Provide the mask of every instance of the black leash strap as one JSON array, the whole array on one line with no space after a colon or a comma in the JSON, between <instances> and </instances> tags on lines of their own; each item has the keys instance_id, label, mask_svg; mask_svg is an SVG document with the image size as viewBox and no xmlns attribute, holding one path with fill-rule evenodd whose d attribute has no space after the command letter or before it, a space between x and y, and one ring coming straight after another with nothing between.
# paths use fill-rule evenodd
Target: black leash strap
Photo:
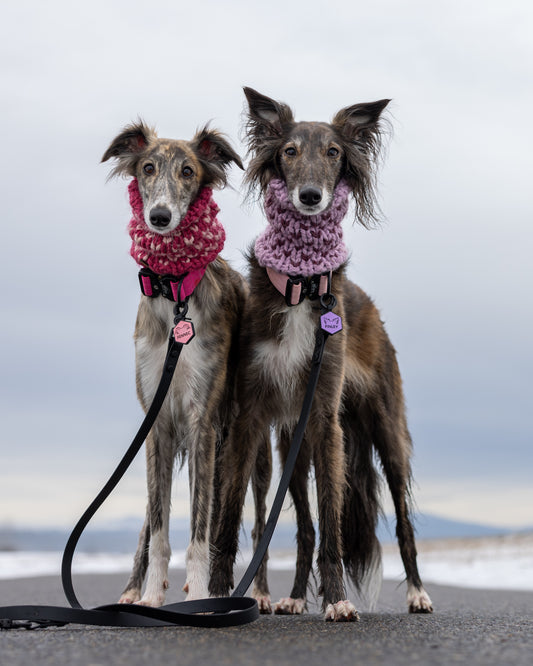
<instances>
[{"instance_id":1,"label":"black leash strap","mask_svg":"<svg viewBox=\"0 0 533 666\"><path fill-rule=\"evenodd\" d=\"M152 403L133 441L104 487L79 520L69 538L63 554L61 571L64 592L71 607L24 605L0 608L0 629L24 628L29 629L61 626L71 623L101 626L136 627L149 627L178 625L210 628L236 626L252 622L260 616L256 600L244 596L252 582L267 550L280 513L307 425L319 376L325 342L330 333L322 326L317 329L310 374L301 412L274 501L262 537L246 571L231 597L205 599L175 603L156 608L131 604L115 604L100 606L93 609L84 609L76 597L72 581L72 561L77 543L88 523L122 478L144 442L161 408L170 385L183 345L171 337L161 378ZM330 313L337 303L332 293L320 297L322 313ZM176 316L175 324L185 319L186 308Z\"/></svg>"},{"instance_id":2,"label":"black leash strap","mask_svg":"<svg viewBox=\"0 0 533 666\"><path fill-rule=\"evenodd\" d=\"M30 605L12 606L0 608L0 612L4 619L0 619L0 629L11 629L20 628L31 629L65 625L71 623L98 626L133 627L187 626L210 628L236 626L252 622L259 617L257 602L253 599L245 597L237 598L225 597L175 603L156 608L137 605L119 604L106 605L90 609Z\"/></svg>"}]
</instances>

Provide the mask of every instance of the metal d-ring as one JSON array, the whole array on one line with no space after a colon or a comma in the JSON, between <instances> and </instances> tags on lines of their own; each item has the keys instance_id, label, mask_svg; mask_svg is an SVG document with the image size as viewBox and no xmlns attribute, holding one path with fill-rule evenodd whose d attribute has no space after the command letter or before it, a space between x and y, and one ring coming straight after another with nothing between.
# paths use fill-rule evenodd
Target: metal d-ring
<instances>
[{"instance_id":1,"label":"metal d-ring","mask_svg":"<svg viewBox=\"0 0 533 666\"><path fill-rule=\"evenodd\" d=\"M321 306L325 311L330 312L335 308L337 304L337 300L335 296L331 293L326 293L321 295L320 296L320 302Z\"/></svg>"}]
</instances>

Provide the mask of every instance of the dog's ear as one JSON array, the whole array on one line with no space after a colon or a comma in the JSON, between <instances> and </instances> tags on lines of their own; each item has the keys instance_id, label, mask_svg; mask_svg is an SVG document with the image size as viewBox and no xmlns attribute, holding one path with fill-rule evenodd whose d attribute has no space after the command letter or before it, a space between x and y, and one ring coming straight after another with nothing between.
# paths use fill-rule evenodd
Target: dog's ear
<instances>
[{"instance_id":1,"label":"dog's ear","mask_svg":"<svg viewBox=\"0 0 533 666\"><path fill-rule=\"evenodd\" d=\"M281 103L261 94L253 89L248 87L243 88L249 107L249 113L248 132L254 135L256 139L266 136L280 136L284 127L294 122L293 113L288 105Z\"/></svg>"},{"instance_id":2,"label":"dog's ear","mask_svg":"<svg viewBox=\"0 0 533 666\"><path fill-rule=\"evenodd\" d=\"M356 219L365 226L370 227L379 222L381 214L376 195L376 170L380 159L384 129L388 127L388 122L384 121L381 114L391 100L385 99L370 103L358 104L340 110L333 118L332 125L336 130L343 145L345 157L345 169L344 178L352 188L355 203Z\"/></svg>"},{"instance_id":3,"label":"dog's ear","mask_svg":"<svg viewBox=\"0 0 533 666\"><path fill-rule=\"evenodd\" d=\"M278 152L282 144L285 133L294 123L294 119L292 111L288 105L281 103L261 94L252 88L244 87L244 92L249 106L244 136L247 143L249 152L252 156L244 179L249 187L249 195L258 184L264 193L272 177L279 177Z\"/></svg>"},{"instance_id":4,"label":"dog's ear","mask_svg":"<svg viewBox=\"0 0 533 666\"><path fill-rule=\"evenodd\" d=\"M147 126L142 120L127 126L122 131L112 142L102 157L101 163L113 158L117 160L117 164L110 174L110 177L120 175L124 175L135 176L135 167L139 157L144 151L149 144L156 136L155 131Z\"/></svg>"},{"instance_id":5,"label":"dog's ear","mask_svg":"<svg viewBox=\"0 0 533 666\"><path fill-rule=\"evenodd\" d=\"M345 137L350 140L362 143L372 139L372 135L380 132L379 122L383 111L390 101L390 99L385 99L374 102L357 104L341 109L334 117L332 123L335 128Z\"/></svg>"},{"instance_id":6,"label":"dog's ear","mask_svg":"<svg viewBox=\"0 0 533 666\"><path fill-rule=\"evenodd\" d=\"M204 183L207 185L224 186L227 182L227 171L233 161L240 169L244 169L240 156L234 150L225 136L216 130L212 130L206 126L197 132L192 140L191 144L197 155L201 163L204 170Z\"/></svg>"}]
</instances>

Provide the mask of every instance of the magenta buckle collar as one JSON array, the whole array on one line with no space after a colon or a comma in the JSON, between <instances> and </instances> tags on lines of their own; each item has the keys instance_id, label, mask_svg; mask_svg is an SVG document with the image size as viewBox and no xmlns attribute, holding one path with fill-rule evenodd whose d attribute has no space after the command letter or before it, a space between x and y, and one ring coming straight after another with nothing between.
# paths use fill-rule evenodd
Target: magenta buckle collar
<instances>
[{"instance_id":1,"label":"magenta buckle collar","mask_svg":"<svg viewBox=\"0 0 533 666\"><path fill-rule=\"evenodd\" d=\"M181 303L185 302L186 298L192 294L194 290L201 280L205 272L205 268L200 268L189 272L181 276L167 275L159 275L147 267L142 267L138 273L141 291L146 297L155 298L161 296L171 301Z\"/></svg>"}]
</instances>

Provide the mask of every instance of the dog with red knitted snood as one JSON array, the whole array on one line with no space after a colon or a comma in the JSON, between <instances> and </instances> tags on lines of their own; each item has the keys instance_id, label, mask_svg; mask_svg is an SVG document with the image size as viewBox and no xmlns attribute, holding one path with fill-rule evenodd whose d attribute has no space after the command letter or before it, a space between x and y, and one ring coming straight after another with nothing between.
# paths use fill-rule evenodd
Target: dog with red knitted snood
<instances>
[{"instance_id":1,"label":"dog with red knitted snood","mask_svg":"<svg viewBox=\"0 0 533 666\"><path fill-rule=\"evenodd\" d=\"M350 622L359 618L353 603L346 598L342 565L358 590L376 598L381 580L381 551L376 535L380 486L378 459L393 498L397 519L397 535L407 578L407 599L409 612L431 612L433 607L418 575L414 535L409 510L411 440L406 421L402 384L395 353L371 298L345 276L348 252L343 240L341 222L353 200L358 221L364 225L375 219L375 169L381 143L382 113L389 100L347 107L338 112L331 123L295 121L290 107L245 87L249 107L247 136L251 157L245 176L250 187L259 186L268 223L249 256L250 295L245 304L240 340L240 358L236 387L239 412L232 424L223 453L221 469L221 499L211 568L210 593L225 596L233 584L233 566L238 544L238 531L248 478L270 483L270 454L262 434L271 423L275 427L281 460L285 461L304 396L321 312L318 295L331 292L336 298L334 330L325 347L322 367L307 427L289 489L295 506L297 525L297 561L293 591L274 608L279 613L302 613L306 606L307 587L315 550L315 536L308 496L308 477L313 464L316 481L320 538L317 561L325 620ZM264 567L255 580L254 594L263 612L272 611Z\"/></svg>"},{"instance_id":2,"label":"dog with red knitted snood","mask_svg":"<svg viewBox=\"0 0 533 666\"><path fill-rule=\"evenodd\" d=\"M237 353L236 342L246 291L245 282L220 256L226 233L217 218L218 208L212 196L212 188L226 185L228 169L233 162L242 168L241 160L223 135L207 127L201 130L189 141L163 139L141 121L127 127L112 141L101 161L115 159L116 165L111 173L132 178L128 188L133 217L130 222L131 255L142 268L140 275L142 292L135 329L137 395L144 410L149 408L160 378L174 319L174 301L188 297L188 317L193 321L195 336L183 347L175 375L158 417L146 441L148 505L131 576L119 601L159 607L163 602L168 585L169 543L169 519L173 470L176 458L183 462L188 456L191 508L191 535L186 557L187 576L184 588L190 599L207 598L212 510L215 487L216 448L222 441L229 425ZM146 575L146 588L141 590Z\"/></svg>"}]
</instances>

